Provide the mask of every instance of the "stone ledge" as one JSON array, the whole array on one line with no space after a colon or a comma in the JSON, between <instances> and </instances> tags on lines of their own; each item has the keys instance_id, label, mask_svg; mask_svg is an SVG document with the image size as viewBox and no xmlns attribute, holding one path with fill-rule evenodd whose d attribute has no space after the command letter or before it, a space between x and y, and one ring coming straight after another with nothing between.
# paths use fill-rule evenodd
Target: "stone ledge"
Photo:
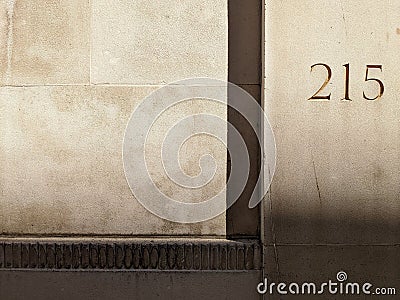
<instances>
[{"instance_id":1,"label":"stone ledge","mask_svg":"<svg viewBox=\"0 0 400 300\"><path fill-rule=\"evenodd\" d=\"M35 269L54 270L93 269L116 270L120 269L129 270L259 270L261 266L261 248L258 241L248 240L239 242L224 240L205 240L197 239L193 240L165 239L160 240L144 239L128 240L118 239L114 240L108 239L103 241L100 239L83 241L82 239L76 240L53 239L49 240L32 239L26 240L6 238L0 241L0 269Z\"/></svg>"}]
</instances>

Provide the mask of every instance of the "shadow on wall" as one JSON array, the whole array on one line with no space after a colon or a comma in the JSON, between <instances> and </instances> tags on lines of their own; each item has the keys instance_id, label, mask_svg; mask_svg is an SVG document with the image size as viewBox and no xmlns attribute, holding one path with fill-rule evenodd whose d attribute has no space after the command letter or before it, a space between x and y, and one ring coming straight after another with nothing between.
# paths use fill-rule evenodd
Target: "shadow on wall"
<instances>
[{"instance_id":1,"label":"shadow on wall","mask_svg":"<svg viewBox=\"0 0 400 300\"><path fill-rule=\"evenodd\" d=\"M265 272L268 279L274 282L296 282L300 283L307 282L321 283L330 280L336 280L336 274L341 271L347 272L348 278L347 282L363 283L368 282L375 287L394 287L400 293L400 245L399 241L400 235L399 221L373 217L357 219L349 213L333 216L328 214L317 216L308 216L306 212L302 214L289 214L279 210L275 211L272 204L272 209L267 212L266 228L265 263ZM283 299L367 299L365 295L361 296L349 295L327 295L323 296L288 296ZM398 296L376 296L376 299L397 299ZM280 299L278 294L268 299Z\"/></svg>"}]
</instances>

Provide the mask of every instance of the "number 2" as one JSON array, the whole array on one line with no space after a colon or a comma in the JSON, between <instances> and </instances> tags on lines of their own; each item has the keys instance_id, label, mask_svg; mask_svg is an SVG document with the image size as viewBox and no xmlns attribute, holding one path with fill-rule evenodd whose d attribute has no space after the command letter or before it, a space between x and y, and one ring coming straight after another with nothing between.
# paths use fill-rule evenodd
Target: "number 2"
<instances>
[{"instance_id":1,"label":"number 2","mask_svg":"<svg viewBox=\"0 0 400 300\"><path fill-rule=\"evenodd\" d=\"M331 92L329 95L324 96L318 95L328 84L331 79L332 75L332 71L330 67L326 64L320 63L318 63L311 66L311 72L315 66L322 66L326 68L328 73L328 75L325 81L315 94L307 100L326 100L326 101L330 100L331 96Z\"/></svg>"}]
</instances>

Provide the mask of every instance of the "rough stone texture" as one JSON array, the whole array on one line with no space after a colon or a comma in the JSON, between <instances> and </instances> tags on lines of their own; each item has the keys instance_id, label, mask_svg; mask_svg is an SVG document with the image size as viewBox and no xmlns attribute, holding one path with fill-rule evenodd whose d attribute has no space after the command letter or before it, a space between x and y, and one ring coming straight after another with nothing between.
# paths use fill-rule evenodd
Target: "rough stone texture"
<instances>
[{"instance_id":1,"label":"rough stone texture","mask_svg":"<svg viewBox=\"0 0 400 300\"><path fill-rule=\"evenodd\" d=\"M0 1L0 85L29 85L52 84L76 84L89 82L90 60L90 11L89 0L80 0L76 1L68 0L56 1L14 0Z\"/></svg>"},{"instance_id":2,"label":"rough stone texture","mask_svg":"<svg viewBox=\"0 0 400 300\"><path fill-rule=\"evenodd\" d=\"M208 222L189 225L176 224L162 220L146 211L133 196L126 182L122 161L122 145L125 127L134 108L154 87L58 86L56 87L5 87L0 90L0 196L0 231L5 234L57 234L138 235L153 234L157 235L178 234L207 235L225 235L224 214ZM151 164L150 169L161 189L178 201L202 201L224 186L226 167L222 162L213 180L201 191L189 193L168 181L159 164ZM182 168L189 173L196 174L198 168L197 159L206 152L215 155L219 161L226 162L225 149L218 146L218 142L207 136L199 138L195 138L182 149ZM161 123L156 123L152 132L156 138L151 141L162 141L160 134L178 118L197 111L205 110L226 118L226 109L199 100L175 107ZM152 161L161 161L159 147L150 147L147 154ZM137 178L137 184L141 183L141 178Z\"/></svg>"},{"instance_id":3,"label":"rough stone texture","mask_svg":"<svg viewBox=\"0 0 400 300\"><path fill-rule=\"evenodd\" d=\"M144 0L110 2L105 0L93 0L92 68L92 83L155 84L166 83L190 77L209 77L226 80L227 76L228 52L227 1L215 1L211 0L197 1L162 0L157 2Z\"/></svg>"}]
</instances>

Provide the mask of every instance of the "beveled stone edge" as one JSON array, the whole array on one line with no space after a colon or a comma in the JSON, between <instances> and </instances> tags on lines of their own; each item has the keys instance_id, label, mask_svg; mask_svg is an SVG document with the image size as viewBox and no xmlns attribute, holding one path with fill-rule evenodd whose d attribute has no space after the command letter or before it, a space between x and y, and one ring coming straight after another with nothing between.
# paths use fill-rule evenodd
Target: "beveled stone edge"
<instances>
[{"instance_id":1,"label":"beveled stone edge","mask_svg":"<svg viewBox=\"0 0 400 300\"><path fill-rule=\"evenodd\" d=\"M175 239L170 241L156 241L152 240L134 241L109 240L83 241L58 240L52 241L30 240L24 241L19 240L13 241L9 239L0 240L0 269L32 269L55 270L176 270L202 271L206 270L241 271L261 269L261 247L259 241L253 240L243 241L213 240L215 241L206 240L180 241Z\"/></svg>"}]
</instances>

